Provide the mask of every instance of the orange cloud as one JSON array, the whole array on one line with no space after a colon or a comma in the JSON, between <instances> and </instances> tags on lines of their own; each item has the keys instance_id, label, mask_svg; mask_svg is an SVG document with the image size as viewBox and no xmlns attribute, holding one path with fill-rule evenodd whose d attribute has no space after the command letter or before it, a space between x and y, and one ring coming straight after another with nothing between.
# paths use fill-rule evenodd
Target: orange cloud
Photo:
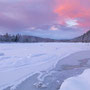
<instances>
[{"instance_id":1,"label":"orange cloud","mask_svg":"<svg viewBox=\"0 0 90 90\"><path fill-rule=\"evenodd\" d=\"M80 26L90 26L90 8L89 3L90 5L90 0L56 0L56 5L54 11L57 15L58 13L58 19L60 20L62 17L65 21L67 18L73 19L77 19Z\"/></svg>"}]
</instances>

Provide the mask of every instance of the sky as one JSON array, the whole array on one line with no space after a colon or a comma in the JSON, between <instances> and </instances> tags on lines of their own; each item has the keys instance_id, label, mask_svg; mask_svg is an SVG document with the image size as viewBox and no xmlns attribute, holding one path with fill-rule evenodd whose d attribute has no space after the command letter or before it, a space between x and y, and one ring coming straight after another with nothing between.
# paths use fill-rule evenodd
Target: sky
<instances>
[{"instance_id":1,"label":"sky","mask_svg":"<svg viewBox=\"0 0 90 90\"><path fill-rule=\"evenodd\" d=\"M72 38L80 35L88 30L89 30L90 26L90 0L0 0L0 34L3 33L7 33L5 32L12 33L16 33L27 34L39 36L45 37L56 38Z\"/></svg>"}]
</instances>

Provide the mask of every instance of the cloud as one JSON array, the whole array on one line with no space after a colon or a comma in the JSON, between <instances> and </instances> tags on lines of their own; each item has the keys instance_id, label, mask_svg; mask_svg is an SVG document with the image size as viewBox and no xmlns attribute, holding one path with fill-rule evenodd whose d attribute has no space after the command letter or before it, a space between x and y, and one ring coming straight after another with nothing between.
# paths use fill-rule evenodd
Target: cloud
<instances>
[{"instance_id":1,"label":"cloud","mask_svg":"<svg viewBox=\"0 0 90 90\"><path fill-rule=\"evenodd\" d=\"M73 25L70 25L71 24L76 24L74 25L72 26L80 25L78 26L83 27L85 28L90 27L90 7L89 3L90 5L90 0L0 0L0 27L7 28L7 30L12 31L18 31L18 32L23 30L27 28L41 26L45 24L62 24L67 26L68 22L69 23L70 27L71 26ZM75 21L71 23L70 22L70 20Z\"/></svg>"},{"instance_id":2,"label":"cloud","mask_svg":"<svg viewBox=\"0 0 90 90\"><path fill-rule=\"evenodd\" d=\"M90 23L89 25L90 21L90 7L89 3L90 5L90 0L56 0L56 6L54 10L54 12L58 14L58 19L60 20L62 17L64 21L64 23L67 18L73 19L76 19L77 20L79 25L83 27L90 27Z\"/></svg>"},{"instance_id":3,"label":"cloud","mask_svg":"<svg viewBox=\"0 0 90 90\"><path fill-rule=\"evenodd\" d=\"M54 31L58 30L58 28L54 26L51 26L50 30Z\"/></svg>"},{"instance_id":4,"label":"cloud","mask_svg":"<svg viewBox=\"0 0 90 90\"><path fill-rule=\"evenodd\" d=\"M17 1L11 0L13 1L9 0L0 0L0 26L2 26L6 28L15 29L17 29L37 26L45 24L48 24L54 22L56 17L55 15L56 15L53 11L51 7L51 5L49 5L50 3L44 0L15 0Z\"/></svg>"},{"instance_id":5,"label":"cloud","mask_svg":"<svg viewBox=\"0 0 90 90\"><path fill-rule=\"evenodd\" d=\"M68 19L67 18L66 23L68 27L71 27L76 26L74 27L78 26L77 20L73 19Z\"/></svg>"}]
</instances>

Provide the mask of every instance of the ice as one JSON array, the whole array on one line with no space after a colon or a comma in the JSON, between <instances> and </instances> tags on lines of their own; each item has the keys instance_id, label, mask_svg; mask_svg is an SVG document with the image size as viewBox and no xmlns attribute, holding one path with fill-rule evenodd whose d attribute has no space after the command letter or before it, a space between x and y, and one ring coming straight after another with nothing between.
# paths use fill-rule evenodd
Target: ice
<instances>
[{"instance_id":1,"label":"ice","mask_svg":"<svg viewBox=\"0 0 90 90\"><path fill-rule=\"evenodd\" d=\"M0 56L4 56L4 53L0 53Z\"/></svg>"},{"instance_id":2,"label":"ice","mask_svg":"<svg viewBox=\"0 0 90 90\"><path fill-rule=\"evenodd\" d=\"M42 83L44 82L37 82L39 83L35 83L34 86L37 88L46 88L48 86Z\"/></svg>"},{"instance_id":3,"label":"ice","mask_svg":"<svg viewBox=\"0 0 90 90\"><path fill-rule=\"evenodd\" d=\"M0 44L0 90L9 86L12 86L12 90L14 88L23 81L29 77L37 73L41 73L39 74L42 75L42 71L44 72L48 72L54 68L58 61L67 56L71 54L79 51L90 50L90 46L89 43L58 43L10 43L12 44L6 43L2 43L4 44ZM41 81L43 81L43 78L40 78L40 76L37 78ZM47 73L44 77L48 75L49 74Z\"/></svg>"}]
</instances>

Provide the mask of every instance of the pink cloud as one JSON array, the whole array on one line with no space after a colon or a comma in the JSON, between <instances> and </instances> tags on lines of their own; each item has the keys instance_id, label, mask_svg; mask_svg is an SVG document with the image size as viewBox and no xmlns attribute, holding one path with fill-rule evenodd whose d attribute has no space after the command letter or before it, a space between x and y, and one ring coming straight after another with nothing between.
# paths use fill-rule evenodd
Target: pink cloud
<instances>
[{"instance_id":1,"label":"pink cloud","mask_svg":"<svg viewBox=\"0 0 90 90\"><path fill-rule=\"evenodd\" d=\"M64 21L68 18L73 19L77 19L80 26L85 27L90 27L90 7L89 3L90 5L90 0L56 0L56 5L54 11L54 12L58 14L58 19L60 20L62 17Z\"/></svg>"},{"instance_id":2,"label":"pink cloud","mask_svg":"<svg viewBox=\"0 0 90 90\"><path fill-rule=\"evenodd\" d=\"M66 24L66 20L69 18L75 20L77 20L77 24L78 22L79 26L84 27L90 27L90 0L0 0L0 26L3 27L8 28L12 30L13 29L18 29L20 30L31 27L40 26L44 24L48 24L57 23L63 24L65 25Z\"/></svg>"}]
</instances>

